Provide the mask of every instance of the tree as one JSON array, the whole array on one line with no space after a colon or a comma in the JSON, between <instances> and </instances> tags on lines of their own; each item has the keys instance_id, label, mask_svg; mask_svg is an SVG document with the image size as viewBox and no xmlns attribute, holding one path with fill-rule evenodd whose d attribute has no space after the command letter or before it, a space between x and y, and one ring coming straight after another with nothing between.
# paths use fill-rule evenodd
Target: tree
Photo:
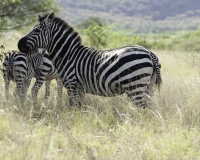
<instances>
[{"instance_id":1,"label":"tree","mask_svg":"<svg viewBox=\"0 0 200 160\"><path fill-rule=\"evenodd\" d=\"M77 26L78 28L82 28L85 29L94 24L94 22L99 26L105 26L106 25L105 21L98 17L92 16L90 17L89 17L83 21L79 24Z\"/></svg>"},{"instance_id":2,"label":"tree","mask_svg":"<svg viewBox=\"0 0 200 160\"><path fill-rule=\"evenodd\" d=\"M24 26L30 25L31 24L36 20L36 16L33 16L41 13L54 12L58 11L58 8L56 2L55 4L55 0L20 0L2 0L0 3L0 31L12 30L13 29L18 29Z\"/></svg>"},{"instance_id":3,"label":"tree","mask_svg":"<svg viewBox=\"0 0 200 160\"><path fill-rule=\"evenodd\" d=\"M85 29L85 33L87 36L91 47L94 47L98 49L102 47L106 47L107 46L108 36L108 26L106 25L101 26L97 23L96 22L92 22L88 27L89 28Z\"/></svg>"},{"instance_id":4,"label":"tree","mask_svg":"<svg viewBox=\"0 0 200 160\"><path fill-rule=\"evenodd\" d=\"M98 17L92 16L86 19L76 26L81 30L82 33L86 35L87 39L87 42L85 43L89 43L90 46L98 49L102 47L106 47L108 39L108 29L109 29L104 20Z\"/></svg>"},{"instance_id":5,"label":"tree","mask_svg":"<svg viewBox=\"0 0 200 160\"><path fill-rule=\"evenodd\" d=\"M12 3L17 2L21 2L21 0L1 0L0 4L3 4L11 2Z\"/></svg>"}]
</instances>

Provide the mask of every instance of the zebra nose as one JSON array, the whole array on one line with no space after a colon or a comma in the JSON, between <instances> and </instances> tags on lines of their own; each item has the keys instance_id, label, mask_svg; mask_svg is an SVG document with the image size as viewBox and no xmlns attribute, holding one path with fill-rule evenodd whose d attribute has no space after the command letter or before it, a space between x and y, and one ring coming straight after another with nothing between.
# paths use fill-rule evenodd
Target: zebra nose
<instances>
[{"instance_id":1,"label":"zebra nose","mask_svg":"<svg viewBox=\"0 0 200 160\"><path fill-rule=\"evenodd\" d=\"M27 45L27 39L28 38L24 37L20 39L18 43L18 47L19 51L20 51L24 53L28 53L29 51L29 49Z\"/></svg>"}]
</instances>

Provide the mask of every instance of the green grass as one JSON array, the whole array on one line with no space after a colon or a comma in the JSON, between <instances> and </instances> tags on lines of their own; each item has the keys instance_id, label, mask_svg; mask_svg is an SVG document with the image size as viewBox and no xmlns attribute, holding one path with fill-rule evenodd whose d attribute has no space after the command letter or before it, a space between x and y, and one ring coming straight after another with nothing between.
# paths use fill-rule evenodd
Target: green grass
<instances>
[{"instance_id":1,"label":"green grass","mask_svg":"<svg viewBox=\"0 0 200 160\"><path fill-rule=\"evenodd\" d=\"M15 102L12 95L9 102L6 102L4 98L4 88L2 76L0 76L0 98L0 137L0 159L5 160L13 160L30 159L34 160L43 159L60 160L71 159L95 159L99 160L103 159L110 160L116 159L123 160L131 159L168 160L168 159L177 160L200 159L200 110L199 106L200 102L200 71L199 66L200 58L198 53L192 52L162 51L155 51L161 61L163 82L160 94L156 91L151 107L145 110L136 108L125 95L109 98L87 95L87 110L82 110L75 108L70 111L67 97L67 93L64 89L62 100L62 104L57 104L56 99L57 92L55 82L51 86L51 96L47 104L44 103L44 86L40 91L38 98L38 106L37 111L41 110L42 118L31 118L32 110L32 104L30 98L30 89L26 104L23 108ZM12 84L12 90L14 85Z\"/></svg>"}]
</instances>

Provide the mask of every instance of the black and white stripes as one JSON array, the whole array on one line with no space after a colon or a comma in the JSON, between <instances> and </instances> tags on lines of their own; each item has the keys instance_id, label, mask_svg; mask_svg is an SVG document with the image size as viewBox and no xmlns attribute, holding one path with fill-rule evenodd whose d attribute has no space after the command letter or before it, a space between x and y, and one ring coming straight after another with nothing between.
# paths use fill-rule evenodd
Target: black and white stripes
<instances>
[{"instance_id":1,"label":"black and white stripes","mask_svg":"<svg viewBox=\"0 0 200 160\"><path fill-rule=\"evenodd\" d=\"M96 50L82 45L80 36L73 28L60 18L55 17L53 13L45 16L39 16L39 23L35 26L31 32L21 39L18 43L18 47L20 51L27 53L37 48L46 48L55 66L56 67L64 85L68 89L69 100L71 105L77 105L82 102L83 94L88 93L103 96L112 96L126 93L135 104L139 106L143 106L146 105L146 100L145 93L151 95L152 87L155 84L160 85L161 81L160 68L160 64L156 55L141 46L128 46L110 50Z\"/></svg>"},{"instance_id":2,"label":"black and white stripes","mask_svg":"<svg viewBox=\"0 0 200 160\"><path fill-rule=\"evenodd\" d=\"M58 88L58 95L60 96L62 93L62 83L60 79L59 80L57 71L53 65L48 55L49 54L44 51L43 50L43 54L39 54L38 51L32 51L31 54L26 55L20 52L16 51L11 51L13 52L8 53L4 60L3 65L3 74L5 85L5 94L8 100L9 94L9 84L10 80L12 80L16 82L15 96L18 96L23 99L25 98L27 90L30 84L32 78L35 76L36 80L32 88L32 96L35 100L37 97L38 92L44 82L45 81L46 81L45 86L46 84L46 88L45 97L47 100L50 94L50 82L53 78L57 80Z\"/></svg>"},{"instance_id":3,"label":"black and white stripes","mask_svg":"<svg viewBox=\"0 0 200 160\"><path fill-rule=\"evenodd\" d=\"M28 68L26 60L26 56L22 53L14 51L8 53L3 62L3 71L2 69L5 86L5 93L7 100L9 97L9 85L11 80L16 82L16 87L14 93L15 96L18 96L24 99L30 82L30 78L28 75Z\"/></svg>"}]
</instances>

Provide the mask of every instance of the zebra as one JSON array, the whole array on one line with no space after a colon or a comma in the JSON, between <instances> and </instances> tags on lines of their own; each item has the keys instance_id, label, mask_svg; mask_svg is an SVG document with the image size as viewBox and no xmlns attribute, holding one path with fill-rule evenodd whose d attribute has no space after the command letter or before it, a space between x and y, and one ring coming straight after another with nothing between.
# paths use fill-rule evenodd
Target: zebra
<instances>
[{"instance_id":1,"label":"zebra","mask_svg":"<svg viewBox=\"0 0 200 160\"><path fill-rule=\"evenodd\" d=\"M39 21L27 35L21 38L18 42L18 49L22 52L27 53L37 48L46 48L56 68L65 88L67 89L70 105L75 106L82 106L85 93L88 93L101 96L110 97L126 93L128 96L136 106L143 107L147 106L147 98L146 94L151 95L152 90L152 86L160 87L162 80L160 70L161 66L157 56L149 50L141 46L136 45L130 46L126 46L110 50L99 50L85 46L81 42L81 38L77 31L61 18L56 17L54 13L43 15L38 15L38 19Z\"/></svg>"},{"instance_id":2,"label":"zebra","mask_svg":"<svg viewBox=\"0 0 200 160\"><path fill-rule=\"evenodd\" d=\"M3 62L3 71L2 69L5 86L5 94L7 101L9 98L9 84L11 80L15 82L16 82L16 88L15 86L14 96L19 96L23 101L27 93L27 89L28 89L32 78L35 76L36 80L32 88L32 96L35 101L36 101L38 92L42 85L45 80L45 85L46 89L45 94L45 99L48 99L50 95L50 84L51 80L55 79L57 80L58 96L59 98L62 94L62 84L61 80L58 76L57 70L56 70L54 65L53 65L47 52L43 50L42 49L42 54L38 53L38 51L32 51L32 53L27 55L18 51L12 51L8 53Z\"/></svg>"},{"instance_id":3,"label":"zebra","mask_svg":"<svg viewBox=\"0 0 200 160\"><path fill-rule=\"evenodd\" d=\"M26 78L27 77L28 77L27 71L28 69L26 63L26 55L23 54L23 53L12 51L7 54L3 62L3 67L2 69L4 82L5 84L5 94L7 101L9 98L9 85L11 80L16 82L16 88L15 86L14 96L18 96L23 99L24 99L28 88L30 79Z\"/></svg>"}]
</instances>

